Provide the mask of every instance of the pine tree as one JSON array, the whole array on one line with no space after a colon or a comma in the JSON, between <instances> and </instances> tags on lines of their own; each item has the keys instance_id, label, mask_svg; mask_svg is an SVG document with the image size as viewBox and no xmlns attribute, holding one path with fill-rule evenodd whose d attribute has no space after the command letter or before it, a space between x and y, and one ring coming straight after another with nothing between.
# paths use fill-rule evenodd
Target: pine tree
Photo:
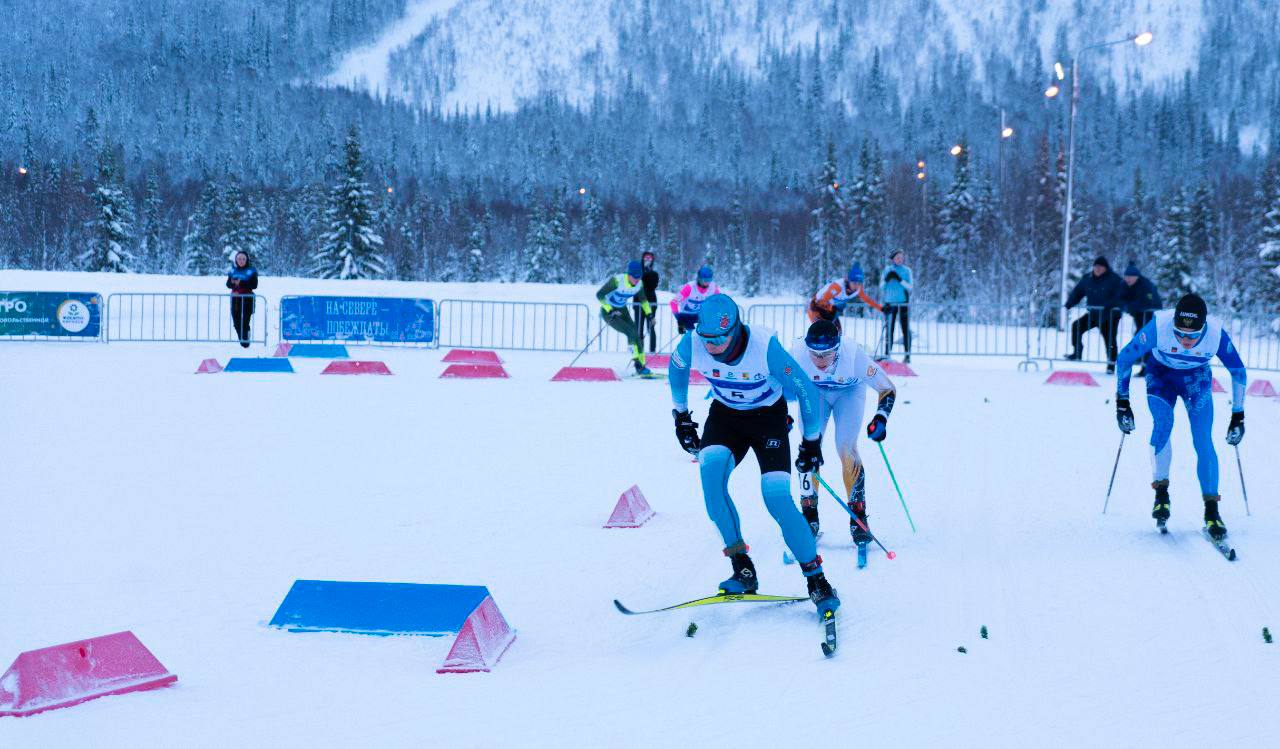
<instances>
[{"instance_id":1,"label":"pine tree","mask_svg":"<svg viewBox=\"0 0 1280 749\"><path fill-rule=\"evenodd\" d=\"M159 192L158 181L155 174L151 173L147 176L141 208L142 220L142 235L139 249L142 257L143 269L149 272L164 272L168 270L168 264L163 256L162 248L160 211L162 204Z\"/></svg>"},{"instance_id":2,"label":"pine tree","mask_svg":"<svg viewBox=\"0 0 1280 749\"><path fill-rule=\"evenodd\" d=\"M219 239L223 227L221 192L216 180L208 178L203 189L196 212L189 217L187 231L182 240L182 266L185 273L198 276L208 275L219 272L223 266L219 253Z\"/></svg>"},{"instance_id":3,"label":"pine tree","mask_svg":"<svg viewBox=\"0 0 1280 749\"><path fill-rule=\"evenodd\" d=\"M1158 286L1166 299L1176 300L1185 294L1193 291L1191 232L1191 213L1185 189L1179 188L1169 196L1167 207L1160 222L1159 233L1161 245L1156 253L1156 268L1155 275Z\"/></svg>"},{"instance_id":4,"label":"pine tree","mask_svg":"<svg viewBox=\"0 0 1280 749\"><path fill-rule=\"evenodd\" d=\"M234 263L235 256L240 252L244 252L257 264L261 264L266 260L262 255L266 242L267 231L260 213L240 187L239 182L232 177L222 195L222 204L223 230L219 238L220 254L230 264Z\"/></svg>"},{"instance_id":5,"label":"pine tree","mask_svg":"<svg viewBox=\"0 0 1280 749\"><path fill-rule=\"evenodd\" d=\"M364 178L364 167L358 127L351 125L344 146L340 181L332 189L326 214L327 231L322 236L320 245L312 257L313 272L321 278L340 279L363 279L385 276L386 264L380 252L383 246L383 238L374 231L376 216L372 206L372 194Z\"/></svg>"},{"instance_id":6,"label":"pine tree","mask_svg":"<svg viewBox=\"0 0 1280 749\"><path fill-rule=\"evenodd\" d=\"M865 264L885 254L884 249L885 199L880 151L878 143L865 139L860 150L858 175L847 191L848 196L850 227L850 244L853 258Z\"/></svg>"},{"instance_id":7,"label":"pine tree","mask_svg":"<svg viewBox=\"0 0 1280 749\"><path fill-rule=\"evenodd\" d=\"M1030 218L1031 224L1026 248L1030 255L1030 262L1027 269L1027 295L1033 304L1040 305L1056 314L1058 304L1057 285L1060 273L1062 230L1062 206L1059 200L1058 182L1050 152L1048 133L1041 136L1037 152L1035 189L1030 198Z\"/></svg>"},{"instance_id":8,"label":"pine tree","mask_svg":"<svg viewBox=\"0 0 1280 749\"><path fill-rule=\"evenodd\" d=\"M1263 173L1258 190L1259 230L1258 255L1263 267L1263 273L1258 285L1258 296L1262 308L1274 312L1280 309L1280 158L1273 158ZM1272 324L1275 332L1280 333L1280 316Z\"/></svg>"},{"instance_id":9,"label":"pine tree","mask_svg":"<svg viewBox=\"0 0 1280 749\"><path fill-rule=\"evenodd\" d=\"M465 258L465 266L463 274L463 280L474 283L486 280L487 271L485 253L489 243L489 225L491 221L491 215L487 208L482 217L474 219L464 248Z\"/></svg>"},{"instance_id":10,"label":"pine tree","mask_svg":"<svg viewBox=\"0 0 1280 749\"><path fill-rule=\"evenodd\" d=\"M562 227L556 216L554 207L547 201L539 199L535 201L534 210L530 218L525 244L526 248L525 258L526 268L524 281L540 283L557 283L562 265L561 253Z\"/></svg>"},{"instance_id":11,"label":"pine tree","mask_svg":"<svg viewBox=\"0 0 1280 749\"><path fill-rule=\"evenodd\" d=\"M809 241L816 274L815 282L819 284L826 282L836 271L840 254L846 247L847 211L839 179L834 141L827 140L827 157L820 171L817 187L817 204L811 211L812 220Z\"/></svg>"},{"instance_id":12,"label":"pine tree","mask_svg":"<svg viewBox=\"0 0 1280 749\"><path fill-rule=\"evenodd\" d=\"M90 227L91 236L89 248L79 257L85 271L128 273L134 257L127 249L130 242L133 218L128 201L121 188L114 155L108 146L99 155L98 174L93 193L96 211Z\"/></svg>"},{"instance_id":13,"label":"pine tree","mask_svg":"<svg viewBox=\"0 0 1280 749\"><path fill-rule=\"evenodd\" d=\"M970 276L974 266L973 259L978 237L977 219L979 210L978 200L973 189L969 164L969 148L966 141L961 140L959 153L955 158L955 170L952 182L939 213L939 242L935 250L935 256L942 265L936 299L944 303L960 301L962 292L962 280Z\"/></svg>"}]
</instances>

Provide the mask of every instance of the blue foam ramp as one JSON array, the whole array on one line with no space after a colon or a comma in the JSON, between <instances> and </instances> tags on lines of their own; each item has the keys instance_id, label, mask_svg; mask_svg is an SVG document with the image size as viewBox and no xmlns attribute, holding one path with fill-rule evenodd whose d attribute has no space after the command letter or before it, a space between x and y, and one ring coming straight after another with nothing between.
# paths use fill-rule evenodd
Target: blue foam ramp
<instances>
[{"instance_id":1,"label":"blue foam ramp","mask_svg":"<svg viewBox=\"0 0 1280 749\"><path fill-rule=\"evenodd\" d=\"M276 372L291 373L295 371L287 358L267 358L232 358L223 370L225 372Z\"/></svg>"},{"instance_id":2,"label":"blue foam ramp","mask_svg":"<svg viewBox=\"0 0 1280 749\"><path fill-rule=\"evenodd\" d=\"M350 357L346 346L339 344L291 344L288 355L290 357L320 358L335 359Z\"/></svg>"},{"instance_id":3,"label":"blue foam ramp","mask_svg":"<svg viewBox=\"0 0 1280 749\"><path fill-rule=\"evenodd\" d=\"M466 619L489 594L486 586L296 580L268 625L294 632L339 632L378 635L421 635L440 636L458 633Z\"/></svg>"}]
</instances>

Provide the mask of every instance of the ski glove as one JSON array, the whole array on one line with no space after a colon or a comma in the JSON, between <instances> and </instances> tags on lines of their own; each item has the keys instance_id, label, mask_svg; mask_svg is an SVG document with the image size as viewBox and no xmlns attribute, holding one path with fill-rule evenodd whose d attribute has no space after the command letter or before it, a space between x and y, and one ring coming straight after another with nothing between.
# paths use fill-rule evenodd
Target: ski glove
<instances>
[{"instance_id":1,"label":"ski glove","mask_svg":"<svg viewBox=\"0 0 1280 749\"><path fill-rule=\"evenodd\" d=\"M817 470L823 463L820 439L803 439L800 445L798 455L795 464L797 471L801 473L811 473Z\"/></svg>"},{"instance_id":2,"label":"ski glove","mask_svg":"<svg viewBox=\"0 0 1280 749\"><path fill-rule=\"evenodd\" d=\"M1117 397L1116 402L1116 416L1119 429L1125 434L1133 433L1135 427L1135 418L1128 399L1121 397Z\"/></svg>"},{"instance_id":3,"label":"ski glove","mask_svg":"<svg viewBox=\"0 0 1280 749\"><path fill-rule=\"evenodd\" d=\"M901 277L895 272L892 271L886 275L886 282L901 282Z\"/></svg>"},{"instance_id":4,"label":"ski glove","mask_svg":"<svg viewBox=\"0 0 1280 749\"><path fill-rule=\"evenodd\" d=\"M676 435L681 447L690 454L696 456L701 446L697 429L699 425L692 421L691 413L687 411L678 411L673 409L672 413L674 418Z\"/></svg>"},{"instance_id":5,"label":"ski glove","mask_svg":"<svg viewBox=\"0 0 1280 749\"><path fill-rule=\"evenodd\" d=\"M880 442L886 438L887 434L887 419L883 414L877 413L867 426L867 437L873 441Z\"/></svg>"},{"instance_id":6,"label":"ski glove","mask_svg":"<svg viewBox=\"0 0 1280 749\"><path fill-rule=\"evenodd\" d=\"M1238 445L1242 440L1245 432L1244 421L1244 411L1232 412L1232 414L1226 438L1228 444L1234 446Z\"/></svg>"}]
</instances>

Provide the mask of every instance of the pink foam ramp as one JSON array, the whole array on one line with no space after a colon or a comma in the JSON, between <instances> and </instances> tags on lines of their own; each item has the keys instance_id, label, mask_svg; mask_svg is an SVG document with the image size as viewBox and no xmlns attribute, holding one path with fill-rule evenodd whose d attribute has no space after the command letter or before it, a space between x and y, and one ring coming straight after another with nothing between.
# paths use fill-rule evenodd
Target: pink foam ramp
<instances>
[{"instance_id":1,"label":"pink foam ramp","mask_svg":"<svg viewBox=\"0 0 1280 749\"><path fill-rule=\"evenodd\" d=\"M496 352L487 350L459 349L453 349L448 352L442 360L445 363L502 365L502 361Z\"/></svg>"},{"instance_id":2,"label":"pink foam ramp","mask_svg":"<svg viewBox=\"0 0 1280 749\"><path fill-rule=\"evenodd\" d=\"M292 344L288 343L279 343L273 355L276 357L288 357L292 348Z\"/></svg>"},{"instance_id":3,"label":"pink foam ramp","mask_svg":"<svg viewBox=\"0 0 1280 749\"><path fill-rule=\"evenodd\" d=\"M510 378L501 364L478 364L456 363L446 368L440 377L445 378L470 379L481 379Z\"/></svg>"},{"instance_id":4,"label":"pink foam ramp","mask_svg":"<svg viewBox=\"0 0 1280 749\"><path fill-rule=\"evenodd\" d=\"M620 496L610 517L604 528L637 528L641 526L656 514L647 501L638 487L634 484Z\"/></svg>"},{"instance_id":5,"label":"pink foam ramp","mask_svg":"<svg viewBox=\"0 0 1280 749\"><path fill-rule=\"evenodd\" d=\"M489 672L514 641L516 635L507 622L491 596L486 596L466 619L441 667L437 669L437 673L460 673Z\"/></svg>"},{"instance_id":6,"label":"pink foam ramp","mask_svg":"<svg viewBox=\"0 0 1280 749\"><path fill-rule=\"evenodd\" d=\"M1054 371L1044 383L1049 385L1099 387L1098 383L1090 373L1082 371Z\"/></svg>"},{"instance_id":7,"label":"pink foam ramp","mask_svg":"<svg viewBox=\"0 0 1280 749\"><path fill-rule=\"evenodd\" d=\"M49 710L68 707L101 697L159 688L173 683L177 680L130 631L112 634L21 653L0 679L0 716L26 716Z\"/></svg>"},{"instance_id":8,"label":"pink foam ramp","mask_svg":"<svg viewBox=\"0 0 1280 749\"><path fill-rule=\"evenodd\" d=\"M891 376L906 377L916 377L917 375L909 365L905 363L887 359L878 363L882 370Z\"/></svg>"},{"instance_id":9,"label":"pink foam ramp","mask_svg":"<svg viewBox=\"0 0 1280 749\"><path fill-rule=\"evenodd\" d=\"M1225 393L1226 391L1217 379L1213 377L1212 382L1211 393Z\"/></svg>"},{"instance_id":10,"label":"pink foam ramp","mask_svg":"<svg viewBox=\"0 0 1280 749\"><path fill-rule=\"evenodd\" d=\"M1268 380L1259 379L1250 383L1246 391L1246 395L1261 397L1277 397L1277 392L1272 383Z\"/></svg>"},{"instance_id":11,"label":"pink foam ramp","mask_svg":"<svg viewBox=\"0 0 1280 749\"><path fill-rule=\"evenodd\" d=\"M556 382L602 382L621 381L615 371L609 368L597 367L565 367L558 371L551 381Z\"/></svg>"},{"instance_id":12,"label":"pink foam ramp","mask_svg":"<svg viewBox=\"0 0 1280 749\"><path fill-rule=\"evenodd\" d=\"M698 370L690 370L690 385L709 385L709 383L705 377Z\"/></svg>"},{"instance_id":13,"label":"pink foam ramp","mask_svg":"<svg viewBox=\"0 0 1280 749\"><path fill-rule=\"evenodd\" d=\"M321 374L326 375L393 375L386 363L379 361L368 361L336 360L328 364Z\"/></svg>"},{"instance_id":14,"label":"pink foam ramp","mask_svg":"<svg viewBox=\"0 0 1280 749\"><path fill-rule=\"evenodd\" d=\"M646 366L655 370L660 368L665 369L669 366L670 360L670 354L648 354L646 357Z\"/></svg>"},{"instance_id":15,"label":"pink foam ramp","mask_svg":"<svg viewBox=\"0 0 1280 749\"><path fill-rule=\"evenodd\" d=\"M210 358L203 360L196 371L196 373L218 373L223 371L222 365L215 359Z\"/></svg>"}]
</instances>

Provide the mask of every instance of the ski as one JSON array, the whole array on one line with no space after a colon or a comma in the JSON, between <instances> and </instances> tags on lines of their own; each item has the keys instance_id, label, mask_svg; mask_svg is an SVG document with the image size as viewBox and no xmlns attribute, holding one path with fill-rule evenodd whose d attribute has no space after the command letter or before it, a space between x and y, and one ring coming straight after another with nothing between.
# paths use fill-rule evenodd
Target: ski
<instances>
[{"instance_id":1,"label":"ski","mask_svg":"<svg viewBox=\"0 0 1280 749\"><path fill-rule=\"evenodd\" d=\"M1201 532L1207 540L1229 561L1237 561L1237 553L1225 539L1221 540L1216 540L1211 537L1206 528Z\"/></svg>"},{"instance_id":2,"label":"ski","mask_svg":"<svg viewBox=\"0 0 1280 749\"><path fill-rule=\"evenodd\" d=\"M868 544L865 542L860 542L856 544L857 548L857 567L860 569L864 569L867 565L867 560Z\"/></svg>"},{"instance_id":3,"label":"ski","mask_svg":"<svg viewBox=\"0 0 1280 749\"><path fill-rule=\"evenodd\" d=\"M828 611L823 615L822 622L824 630L824 639L820 646L825 657L830 658L834 656L838 647L837 630L837 617L835 611Z\"/></svg>"},{"instance_id":4,"label":"ski","mask_svg":"<svg viewBox=\"0 0 1280 749\"><path fill-rule=\"evenodd\" d=\"M1159 533L1166 536L1169 532L1167 526L1167 521L1158 519L1156 522Z\"/></svg>"},{"instance_id":5,"label":"ski","mask_svg":"<svg viewBox=\"0 0 1280 749\"><path fill-rule=\"evenodd\" d=\"M666 379L667 375L665 373L657 372L651 372L648 374L640 374L634 372L623 376L627 379L656 380Z\"/></svg>"},{"instance_id":6,"label":"ski","mask_svg":"<svg viewBox=\"0 0 1280 749\"><path fill-rule=\"evenodd\" d=\"M801 597L769 595L753 593L745 594L730 594L720 593L715 595L692 600L664 607L647 610L635 611L628 608L615 598L613 602L618 611L625 615L633 615L648 614L707 605L730 603L790 603L810 600L808 596Z\"/></svg>"}]
</instances>

